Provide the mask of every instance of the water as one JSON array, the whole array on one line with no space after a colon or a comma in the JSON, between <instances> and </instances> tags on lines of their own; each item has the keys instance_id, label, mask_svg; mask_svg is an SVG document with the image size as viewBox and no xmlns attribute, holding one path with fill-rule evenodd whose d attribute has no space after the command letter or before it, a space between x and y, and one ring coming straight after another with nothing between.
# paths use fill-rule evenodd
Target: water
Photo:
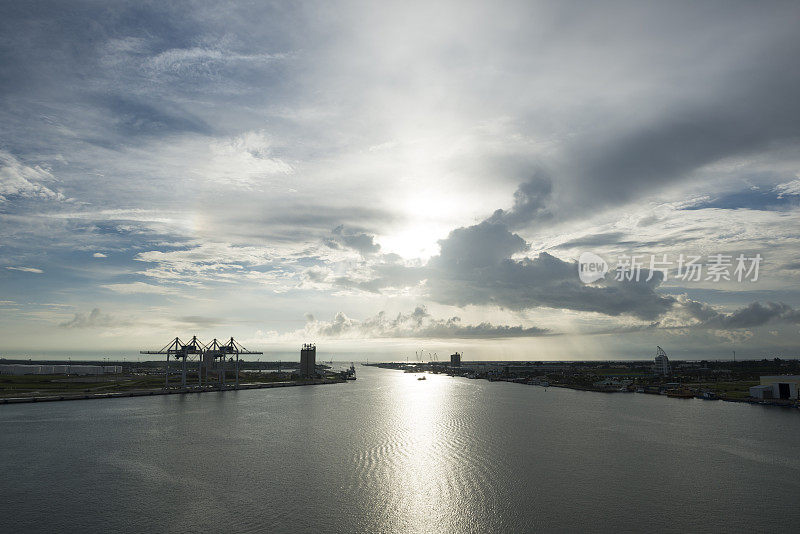
<instances>
[{"instance_id":1,"label":"water","mask_svg":"<svg viewBox=\"0 0 800 534\"><path fill-rule=\"evenodd\" d=\"M795 530L800 521L800 411L711 401L674 399L638 394L603 394L429 375L427 381L396 371L359 367L357 381L344 384L174 396L0 406L1 530L11 532L41 531L128 532L518 532L538 530L694 531Z\"/></svg>"}]
</instances>

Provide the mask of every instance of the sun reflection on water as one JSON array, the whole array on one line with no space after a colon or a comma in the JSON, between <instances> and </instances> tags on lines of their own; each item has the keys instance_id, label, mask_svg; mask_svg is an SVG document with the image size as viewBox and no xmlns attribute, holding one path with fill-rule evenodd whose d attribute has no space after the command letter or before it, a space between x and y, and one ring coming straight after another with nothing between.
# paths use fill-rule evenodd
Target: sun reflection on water
<instances>
[{"instance_id":1,"label":"sun reflection on water","mask_svg":"<svg viewBox=\"0 0 800 534\"><path fill-rule=\"evenodd\" d=\"M449 417L455 383L451 378L434 375L426 375L426 380L418 380L419 375L408 373L397 376L397 385L402 391L397 397L393 423L404 440L393 474L393 491L396 508L391 516L393 524L405 531L420 532L439 532L451 530L445 526L452 523L462 500L458 490L459 484L454 483L453 477L457 476L458 462L452 453L453 447Z\"/></svg>"}]
</instances>

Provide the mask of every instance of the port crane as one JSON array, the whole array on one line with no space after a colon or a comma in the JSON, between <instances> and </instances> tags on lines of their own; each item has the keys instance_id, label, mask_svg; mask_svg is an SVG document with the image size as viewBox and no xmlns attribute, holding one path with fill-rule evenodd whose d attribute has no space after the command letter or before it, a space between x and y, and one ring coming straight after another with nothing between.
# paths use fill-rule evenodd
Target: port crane
<instances>
[{"instance_id":1,"label":"port crane","mask_svg":"<svg viewBox=\"0 0 800 534\"><path fill-rule=\"evenodd\" d=\"M226 387L226 367L228 362L233 362L235 356L235 387L239 387L239 356L244 354L251 355L262 355L264 352L254 351L250 351L237 342L231 337L227 342L221 343L215 337L203 350L206 362L214 362L218 359L220 363L219 378L220 387Z\"/></svg>"},{"instance_id":2,"label":"port crane","mask_svg":"<svg viewBox=\"0 0 800 534\"><path fill-rule=\"evenodd\" d=\"M177 360L182 360L181 386L185 388L187 386L186 382L187 370L187 358L191 355L196 355L201 356L204 345L194 335L191 340L187 343L182 342L179 337L174 338L168 344L158 351L140 351L140 354L157 354L166 356L165 367L165 388L169 388L169 365L170 357L174 357ZM198 358L200 362L202 368L202 358Z\"/></svg>"},{"instance_id":3,"label":"port crane","mask_svg":"<svg viewBox=\"0 0 800 534\"><path fill-rule=\"evenodd\" d=\"M425 363L425 353L427 352L431 361L438 362L438 356L436 352L432 352L426 349L422 349L415 353L419 362Z\"/></svg>"},{"instance_id":4,"label":"port crane","mask_svg":"<svg viewBox=\"0 0 800 534\"><path fill-rule=\"evenodd\" d=\"M196 356L198 360L198 387L203 386L203 369L206 369L206 381L209 382L208 371L219 359L219 371L218 378L220 387L226 387L226 364L228 360L232 362L235 357L235 386L239 387L239 356L244 354L251 355L260 355L264 352L249 351L231 337L227 342L220 342L215 338L205 346L195 335L189 342L184 343L178 336L158 351L140 351L140 354L152 354L165 355L165 389L169 387L169 365L171 357L182 361L181 371L181 388L187 388L187 376L188 358Z\"/></svg>"}]
</instances>

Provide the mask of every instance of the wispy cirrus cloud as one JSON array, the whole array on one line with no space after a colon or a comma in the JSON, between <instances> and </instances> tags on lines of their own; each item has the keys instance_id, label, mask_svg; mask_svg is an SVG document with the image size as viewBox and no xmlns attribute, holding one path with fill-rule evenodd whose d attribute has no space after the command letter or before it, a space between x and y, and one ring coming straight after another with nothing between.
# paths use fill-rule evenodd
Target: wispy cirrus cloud
<instances>
[{"instance_id":1,"label":"wispy cirrus cloud","mask_svg":"<svg viewBox=\"0 0 800 534\"><path fill-rule=\"evenodd\" d=\"M39 274L43 274L44 272L42 269L30 267L11 266L7 266L6 269L16 271L31 273Z\"/></svg>"},{"instance_id":2,"label":"wispy cirrus cloud","mask_svg":"<svg viewBox=\"0 0 800 534\"><path fill-rule=\"evenodd\" d=\"M160 285L156 285L144 283L145 282L135 281L137 282L124 283L106 284L101 287L120 294L146 294L167 295L176 293L176 289Z\"/></svg>"}]
</instances>

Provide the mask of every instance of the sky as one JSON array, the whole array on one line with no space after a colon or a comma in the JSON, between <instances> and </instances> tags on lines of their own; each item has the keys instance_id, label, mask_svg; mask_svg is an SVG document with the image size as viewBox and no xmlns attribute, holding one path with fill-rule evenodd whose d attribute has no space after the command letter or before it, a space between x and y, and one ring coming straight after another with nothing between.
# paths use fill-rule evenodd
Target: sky
<instances>
[{"instance_id":1,"label":"sky","mask_svg":"<svg viewBox=\"0 0 800 534\"><path fill-rule=\"evenodd\" d=\"M316 342L322 354L378 354L372 358L443 357L458 349L466 360L512 359L527 360L653 358L657 344L678 359L800 357L800 32L800 6L795 2L532 2L34 2L0 4L0 357L159 349L173 337L235 338L250 350L293 352L304 342ZM606 262L608 273L587 283L578 274L588 252ZM693 257L701 275L684 266Z\"/></svg>"}]
</instances>

